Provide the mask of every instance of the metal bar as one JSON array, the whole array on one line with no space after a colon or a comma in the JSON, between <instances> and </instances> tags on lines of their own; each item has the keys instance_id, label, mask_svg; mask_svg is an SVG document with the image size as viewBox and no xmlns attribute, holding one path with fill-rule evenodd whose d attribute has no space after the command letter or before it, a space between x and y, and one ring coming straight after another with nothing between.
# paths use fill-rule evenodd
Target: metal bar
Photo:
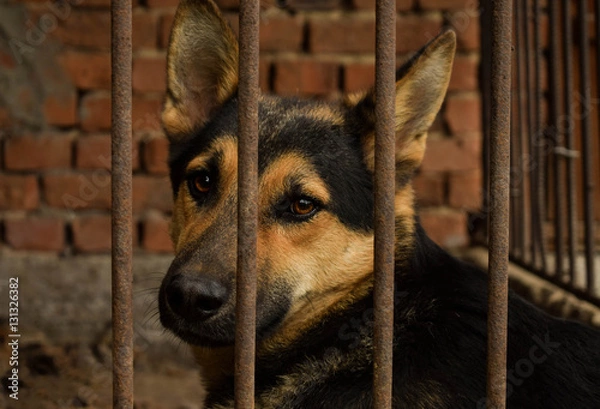
<instances>
[{"instance_id":1,"label":"metal bar","mask_svg":"<svg viewBox=\"0 0 600 409\"><path fill-rule=\"evenodd\" d=\"M131 0L112 0L111 5L111 35L112 51L111 55L112 71L111 93L112 103L112 140L111 144L112 166L112 299L113 340L113 409L133 409L133 356L132 267L132 124L131 116L132 104L132 7Z\"/></svg>"},{"instance_id":2,"label":"metal bar","mask_svg":"<svg viewBox=\"0 0 600 409\"><path fill-rule=\"evenodd\" d=\"M582 164L583 168L585 239L586 275L586 279L588 292L592 293L594 281L593 279L594 267L594 216L593 199L594 187L592 163L591 124L591 117L590 112L592 108L591 103L590 70L589 41L587 19L587 0L579 0L579 16L580 70L580 90L582 98L581 106L582 130L582 153L583 159Z\"/></svg>"},{"instance_id":3,"label":"metal bar","mask_svg":"<svg viewBox=\"0 0 600 409\"><path fill-rule=\"evenodd\" d=\"M550 78L551 104L551 127L553 136L555 151L565 149L562 145L562 135L559 129L559 125L558 121L561 113L560 106L560 72L559 29L558 2L552 0L549 4L549 25L554 28L550 32L550 56L549 60ZM555 153L553 162L554 180L554 197L555 247L555 276L561 280L563 275L564 249L564 242L563 219L565 206L564 201L565 189L563 176L564 172L564 157Z\"/></svg>"},{"instance_id":4,"label":"metal bar","mask_svg":"<svg viewBox=\"0 0 600 409\"><path fill-rule=\"evenodd\" d=\"M258 215L257 211L258 151L258 113L259 19L259 0L242 0L240 5L239 64L239 83L238 96L239 100L238 123L239 144L238 149L238 252L236 288L235 374L235 388L234 392L236 409L254 409L254 383L256 312L256 262Z\"/></svg>"},{"instance_id":5,"label":"metal bar","mask_svg":"<svg viewBox=\"0 0 600 409\"><path fill-rule=\"evenodd\" d=\"M490 128L491 132L490 147L491 151L490 172L490 237L488 298L488 330L487 407L493 409L503 409L506 405L506 368L508 308L508 239L510 164L510 153L511 62L512 0L497 0L491 2L492 12L492 102L491 107L492 111Z\"/></svg>"},{"instance_id":6,"label":"metal bar","mask_svg":"<svg viewBox=\"0 0 600 409\"><path fill-rule=\"evenodd\" d=\"M395 217L394 210L395 188L395 82L396 16L394 0L376 0L376 90L375 160L374 193L375 204L374 215L375 245L374 262L375 275L374 292L374 355L373 400L375 409L391 409L392 397L393 316L394 310L393 294L394 290L394 253Z\"/></svg>"},{"instance_id":7,"label":"metal bar","mask_svg":"<svg viewBox=\"0 0 600 409\"><path fill-rule=\"evenodd\" d=\"M535 195L536 201L535 211L536 219L535 228L536 240L540 254L542 271L547 272L545 244L543 230L546 216L545 195L546 191L545 176L545 146L544 142L545 136L542 123L542 108L543 94L541 58L542 56L541 33L541 25L540 18L541 12L539 0L533 0L534 49L535 89L534 95L536 108L535 113L535 132L532 136L534 145L535 152L532 152L536 160L534 168L536 181L536 190Z\"/></svg>"},{"instance_id":8,"label":"metal bar","mask_svg":"<svg viewBox=\"0 0 600 409\"><path fill-rule=\"evenodd\" d=\"M563 25L563 45L564 87L564 108L568 123L564 125L566 148L569 152L573 152L575 148L573 132L574 126L574 113L571 101L573 96L574 76L572 64L573 58L573 43L571 11L571 1L562 1ZM566 162L567 184L568 188L567 195L567 220L568 236L569 258L569 278L571 285L575 285L576 257L576 246L577 234L576 227L577 221L576 186L574 157L569 156Z\"/></svg>"}]
</instances>

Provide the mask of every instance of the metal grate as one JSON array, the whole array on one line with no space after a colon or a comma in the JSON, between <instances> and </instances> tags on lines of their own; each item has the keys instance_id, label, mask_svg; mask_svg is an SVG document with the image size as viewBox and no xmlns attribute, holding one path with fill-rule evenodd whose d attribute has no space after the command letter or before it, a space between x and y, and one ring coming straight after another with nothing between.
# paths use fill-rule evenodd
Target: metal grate
<instances>
[{"instance_id":1,"label":"metal grate","mask_svg":"<svg viewBox=\"0 0 600 409\"><path fill-rule=\"evenodd\" d=\"M600 178L600 145L597 137L600 112L598 104L600 71L598 39L600 34L600 1L590 2L584 0L544 2L545 6L538 0L516 0L514 6L514 70L512 116L513 120L511 149L510 240L510 256L512 261L600 306L600 267L594 247L598 240L596 233L600 215L594 205L600 201L600 191L594 187ZM484 33L482 55L485 67L492 57L485 53L492 39ZM482 72L485 95L490 93L488 72ZM488 151L491 143L490 138L486 135ZM591 71L595 64L595 79ZM486 104L489 110L489 98L485 98Z\"/></svg>"},{"instance_id":2,"label":"metal grate","mask_svg":"<svg viewBox=\"0 0 600 409\"><path fill-rule=\"evenodd\" d=\"M112 103L113 263L113 360L113 404L115 408L133 408L133 343L131 251L132 245L131 145L131 0L112 0ZM256 295L256 206L258 128L258 0L242 0L240 17L239 144L238 275L237 279L235 393L235 408L254 408L255 299ZM394 265L394 159L395 19L395 2L391 0L377 0L376 141L375 218L375 305L374 408L391 408L392 384L393 287ZM508 241L509 145L510 70L511 0L492 1L490 20L491 68L491 144L490 183L493 191L489 202L491 211L489 329L488 408L502 408L505 404L506 376L506 337Z\"/></svg>"}]
</instances>

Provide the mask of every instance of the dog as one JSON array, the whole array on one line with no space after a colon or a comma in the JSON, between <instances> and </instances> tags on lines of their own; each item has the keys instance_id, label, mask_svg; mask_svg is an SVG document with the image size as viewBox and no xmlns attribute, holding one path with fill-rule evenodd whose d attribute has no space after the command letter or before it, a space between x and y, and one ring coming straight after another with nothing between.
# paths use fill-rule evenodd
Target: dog
<instances>
[{"instance_id":1,"label":"dog","mask_svg":"<svg viewBox=\"0 0 600 409\"><path fill-rule=\"evenodd\" d=\"M372 407L373 240L374 94L372 90L334 102L327 102L261 95L259 102L259 160L257 264L257 327L255 407L262 409L368 408ZM237 120L238 46L234 35L211 0L182 0L176 13L168 49L167 74L168 90L161 121L170 142L169 164L174 200L171 234L176 256L162 282L158 297L161 324L191 346L207 388L205 407L215 409L233 408L233 362L237 220ZM398 70L396 89L395 291L393 377L393 408L485 408L487 295L486 274L448 254L427 237L416 214L411 180L424 155L427 133L445 97L456 47L456 35L445 30ZM509 297L508 408L600 409L600 332L580 324L552 318L512 293Z\"/></svg>"}]
</instances>

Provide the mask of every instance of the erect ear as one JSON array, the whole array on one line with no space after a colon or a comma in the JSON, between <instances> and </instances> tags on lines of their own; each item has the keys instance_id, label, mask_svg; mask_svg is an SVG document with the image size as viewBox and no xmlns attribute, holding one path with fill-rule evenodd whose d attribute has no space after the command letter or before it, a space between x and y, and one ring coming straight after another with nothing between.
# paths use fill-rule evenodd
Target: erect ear
<instances>
[{"instance_id":1,"label":"erect ear","mask_svg":"<svg viewBox=\"0 0 600 409\"><path fill-rule=\"evenodd\" d=\"M413 172L420 164L424 155L426 135L438 112L445 96L449 81L456 47L456 34L452 31L445 31L423 48L397 71L396 78L395 118L396 126L396 155L397 179L404 179L411 176ZM349 104L355 105L354 110L364 125L362 140L365 162L368 168L374 170L374 139L375 105L374 89L354 103L348 100Z\"/></svg>"},{"instance_id":2,"label":"erect ear","mask_svg":"<svg viewBox=\"0 0 600 409\"><path fill-rule=\"evenodd\" d=\"M167 64L167 95L162 114L163 126L171 141L178 140L205 125L216 109L235 93L238 83L238 45L233 33L221 15L216 5L210 0L182 0L179 4L172 27L168 49Z\"/></svg>"}]
</instances>

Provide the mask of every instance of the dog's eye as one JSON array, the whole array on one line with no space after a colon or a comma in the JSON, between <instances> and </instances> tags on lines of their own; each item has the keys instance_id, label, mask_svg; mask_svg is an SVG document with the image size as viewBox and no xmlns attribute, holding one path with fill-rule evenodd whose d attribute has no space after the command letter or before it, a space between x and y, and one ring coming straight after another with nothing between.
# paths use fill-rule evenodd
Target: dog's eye
<instances>
[{"instance_id":1,"label":"dog's eye","mask_svg":"<svg viewBox=\"0 0 600 409\"><path fill-rule=\"evenodd\" d=\"M290 206L290 212L294 215L304 217L308 217L312 215L317 209L316 203L312 200L306 197L302 197L293 201Z\"/></svg>"},{"instance_id":2,"label":"dog's eye","mask_svg":"<svg viewBox=\"0 0 600 409\"><path fill-rule=\"evenodd\" d=\"M188 179L188 183L189 189L192 195L197 198L202 197L211 191L214 183L213 178L210 172L206 171L202 171L192 174Z\"/></svg>"}]
</instances>

